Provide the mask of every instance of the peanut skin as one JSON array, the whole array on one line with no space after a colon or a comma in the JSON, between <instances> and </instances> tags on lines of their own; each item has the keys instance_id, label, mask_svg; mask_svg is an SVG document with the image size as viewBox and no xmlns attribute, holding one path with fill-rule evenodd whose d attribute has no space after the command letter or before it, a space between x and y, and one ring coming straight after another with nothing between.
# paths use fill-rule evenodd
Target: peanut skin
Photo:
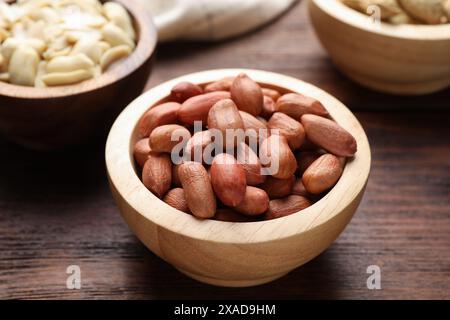
<instances>
[{"instance_id":1,"label":"peanut skin","mask_svg":"<svg viewBox=\"0 0 450 320\"><path fill-rule=\"evenodd\" d=\"M267 193L271 199L283 198L289 196L292 192L295 181L295 176L293 175L286 179L278 179L271 176L267 177L266 181L260 186Z\"/></svg>"},{"instance_id":2,"label":"peanut skin","mask_svg":"<svg viewBox=\"0 0 450 320\"><path fill-rule=\"evenodd\" d=\"M193 125L195 121L200 121L206 125L209 111L214 104L221 100L230 98L230 93L223 91L216 91L212 92L203 94L192 97L183 102L180 109L178 113L178 119L184 124L189 125Z\"/></svg>"},{"instance_id":3,"label":"peanut skin","mask_svg":"<svg viewBox=\"0 0 450 320\"><path fill-rule=\"evenodd\" d=\"M271 173L273 177L280 179L286 179L290 178L294 174L297 169L297 163L295 157L290 148L288 144L287 139L283 136L273 134L261 143L260 150L260 157L262 164L267 167L271 168Z\"/></svg>"},{"instance_id":4,"label":"peanut skin","mask_svg":"<svg viewBox=\"0 0 450 320\"><path fill-rule=\"evenodd\" d=\"M147 160L151 150L149 144L149 138L145 138L138 141L135 145L133 150L133 154L136 161L140 168L142 168Z\"/></svg>"},{"instance_id":5,"label":"peanut skin","mask_svg":"<svg viewBox=\"0 0 450 320\"><path fill-rule=\"evenodd\" d=\"M254 81L244 73L240 73L234 80L230 89L231 97L236 104L240 110L247 112L254 116L257 116L261 113L263 105L263 94L260 86Z\"/></svg>"},{"instance_id":6,"label":"peanut skin","mask_svg":"<svg viewBox=\"0 0 450 320\"><path fill-rule=\"evenodd\" d=\"M151 108L149 111L147 111L140 121L138 126L141 137L148 137L153 130L157 127L163 125L177 123L177 118L178 112L181 107L180 103L172 102L167 102L169 103L164 103Z\"/></svg>"},{"instance_id":7,"label":"peanut skin","mask_svg":"<svg viewBox=\"0 0 450 320\"><path fill-rule=\"evenodd\" d=\"M324 154L312 163L304 173L302 179L302 181L307 191L312 194L319 194L329 189L334 186L341 176L343 171L345 162L337 157L333 155L329 154Z\"/></svg>"},{"instance_id":8,"label":"peanut skin","mask_svg":"<svg viewBox=\"0 0 450 320\"><path fill-rule=\"evenodd\" d=\"M269 198L266 192L263 190L255 187L247 186L246 188L244 200L234 208L238 212L250 216L257 216L263 214L268 209L269 203Z\"/></svg>"},{"instance_id":9,"label":"peanut skin","mask_svg":"<svg viewBox=\"0 0 450 320\"><path fill-rule=\"evenodd\" d=\"M184 189L180 188L174 188L167 193L163 199L164 203L165 202L174 208L186 213L189 213L189 208L186 200L185 195Z\"/></svg>"},{"instance_id":10,"label":"peanut skin","mask_svg":"<svg viewBox=\"0 0 450 320\"><path fill-rule=\"evenodd\" d=\"M199 95L203 93L203 89L199 86L195 84L188 82L180 82L172 88L171 92L171 96L173 100L177 102L182 103L191 97Z\"/></svg>"},{"instance_id":11,"label":"peanut skin","mask_svg":"<svg viewBox=\"0 0 450 320\"><path fill-rule=\"evenodd\" d=\"M142 180L144 185L158 197L162 198L169 189L172 181L172 163L169 154L161 154L151 153L146 161L142 170Z\"/></svg>"},{"instance_id":12,"label":"peanut skin","mask_svg":"<svg viewBox=\"0 0 450 320\"><path fill-rule=\"evenodd\" d=\"M271 200L269 204L269 208L265 215L265 219L268 220L274 219L287 216L298 212L310 206L311 202L307 198L300 196L294 195L281 199Z\"/></svg>"},{"instance_id":13,"label":"peanut skin","mask_svg":"<svg viewBox=\"0 0 450 320\"><path fill-rule=\"evenodd\" d=\"M288 141L290 148L293 150L297 149L301 147L305 140L305 131L301 123L295 120L284 113L276 112L272 116L268 122L268 129L275 129L279 130L280 134L286 137Z\"/></svg>"}]
</instances>

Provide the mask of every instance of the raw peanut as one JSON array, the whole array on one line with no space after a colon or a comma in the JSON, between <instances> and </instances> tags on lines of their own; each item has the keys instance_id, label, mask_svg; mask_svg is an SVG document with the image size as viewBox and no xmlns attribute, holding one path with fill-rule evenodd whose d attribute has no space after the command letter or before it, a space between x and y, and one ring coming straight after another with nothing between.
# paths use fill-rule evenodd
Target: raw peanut
<instances>
[{"instance_id":1,"label":"raw peanut","mask_svg":"<svg viewBox=\"0 0 450 320\"><path fill-rule=\"evenodd\" d=\"M294 195L281 199L271 200L269 204L269 208L265 215L265 219L268 220L274 219L287 216L298 212L310 206L311 202L307 198L300 196Z\"/></svg>"},{"instance_id":2,"label":"raw peanut","mask_svg":"<svg viewBox=\"0 0 450 320\"><path fill-rule=\"evenodd\" d=\"M298 149L302 145L305 140L305 132L303 127L301 123L295 120L284 113L276 112L272 116L268 122L268 129L277 129L281 135L285 136L288 141L289 145L292 150Z\"/></svg>"},{"instance_id":3,"label":"raw peanut","mask_svg":"<svg viewBox=\"0 0 450 320\"><path fill-rule=\"evenodd\" d=\"M269 169L273 177L280 179L287 179L291 177L295 172L297 168L297 163L295 157L290 148L288 144L287 139L283 136L273 134L267 138L261 143L260 148L260 159L262 163L265 167L270 167Z\"/></svg>"},{"instance_id":4,"label":"raw peanut","mask_svg":"<svg viewBox=\"0 0 450 320\"><path fill-rule=\"evenodd\" d=\"M179 178L178 171L178 169L180 165L173 165L172 168L172 185L176 187L182 187L181 182Z\"/></svg>"},{"instance_id":5,"label":"raw peanut","mask_svg":"<svg viewBox=\"0 0 450 320\"><path fill-rule=\"evenodd\" d=\"M333 155L329 154L324 154L311 164L308 168L304 173L302 177L302 181L307 191L312 194L319 194L329 189L334 186L341 176L344 168L344 161L342 161L337 157Z\"/></svg>"},{"instance_id":6,"label":"raw peanut","mask_svg":"<svg viewBox=\"0 0 450 320\"><path fill-rule=\"evenodd\" d=\"M214 216L216 209L216 200L209 176L202 164L195 162L188 162L181 164L178 170L179 177L185 192L185 197L189 208L193 215L199 218L211 218Z\"/></svg>"},{"instance_id":7,"label":"raw peanut","mask_svg":"<svg viewBox=\"0 0 450 320\"><path fill-rule=\"evenodd\" d=\"M193 125L195 121L202 121L203 124L206 124L208 116L209 111L214 104L223 99L230 99L230 93L223 91L216 91L195 96L188 99L183 103L178 113L178 117L181 122L188 125Z\"/></svg>"},{"instance_id":8,"label":"raw peanut","mask_svg":"<svg viewBox=\"0 0 450 320\"><path fill-rule=\"evenodd\" d=\"M313 114L325 117L329 115L328 112L321 103L321 102L313 98L305 96L300 94L294 93L289 93L280 97L276 103L276 111L284 113L293 118L300 121L301 116L305 114Z\"/></svg>"},{"instance_id":9,"label":"raw peanut","mask_svg":"<svg viewBox=\"0 0 450 320\"><path fill-rule=\"evenodd\" d=\"M188 82L180 82L172 88L171 93L171 98L177 102L182 103L191 97L199 95L203 93L203 89L199 86L195 84Z\"/></svg>"},{"instance_id":10,"label":"raw peanut","mask_svg":"<svg viewBox=\"0 0 450 320\"><path fill-rule=\"evenodd\" d=\"M205 86L204 91L205 93L217 91L229 91L233 82L235 78L236 77L227 77L215 82L213 82Z\"/></svg>"},{"instance_id":11,"label":"raw peanut","mask_svg":"<svg viewBox=\"0 0 450 320\"><path fill-rule=\"evenodd\" d=\"M268 96L264 96L263 101L263 106L261 116L267 119L269 119L276 110L276 104L274 100L270 97Z\"/></svg>"},{"instance_id":12,"label":"raw peanut","mask_svg":"<svg viewBox=\"0 0 450 320\"><path fill-rule=\"evenodd\" d=\"M150 139L146 138L138 141L134 146L133 155L134 153L134 158L141 169L143 167L149 156L151 150L149 144L149 140Z\"/></svg>"},{"instance_id":13,"label":"raw peanut","mask_svg":"<svg viewBox=\"0 0 450 320\"><path fill-rule=\"evenodd\" d=\"M407 13L413 17L423 22L430 24L438 24L447 22L447 17L444 8L442 0L398 0L400 4Z\"/></svg>"},{"instance_id":14,"label":"raw peanut","mask_svg":"<svg viewBox=\"0 0 450 320\"><path fill-rule=\"evenodd\" d=\"M41 79L46 86L54 86L67 85L76 83L92 78L94 75L92 70L87 70L81 69L76 71L66 72L62 72L48 73L41 76Z\"/></svg>"},{"instance_id":15,"label":"raw peanut","mask_svg":"<svg viewBox=\"0 0 450 320\"><path fill-rule=\"evenodd\" d=\"M260 120L252 115L248 113L243 111L239 111L240 114L243 121L243 123L246 135L250 139L246 139L250 141L258 142L260 138L260 135L263 134L265 138L268 135L267 126Z\"/></svg>"},{"instance_id":16,"label":"raw peanut","mask_svg":"<svg viewBox=\"0 0 450 320\"><path fill-rule=\"evenodd\" d=\"M309 114L302 116L301 121L306 132L307 139L331 153L337 156L342 156L349 157L354 155L357 150L357 144L355 138L347 131L335 122L331 120L314 115Z\"/></svg>"},{"instance_id":17,"label":"raw peanut","mask_svg":"<svg viewBox=\"0 0 450 320\"><path fill-rule=\"evenodd\" d=\"M8 69L9 75L9 79L12 84L27 86L33 86L34 84L39 62L39 56L35 49L30 46L26 45L20 45L12 54L10 59Z\"/></svg>"},{"instance_id":18,"label":"raw peanut","mask_svg":"<svg viewBox=\"0 0 450 320\"><path fill-rule=\"evenodd\" d=\"M131 19L127 12L123 6L117 3L111 2L107 2L103 4L104 13L109 20L113 22L127 33L129 37L135 40L135 33Z\"/></svg>"},{"instance_id":19,"label":"raw peanut","mask_svg":"<svg viewBox=\"0 0 450 320\"><path fill-rule=\"evenodd\" d=\"M227 222L252 222L257 221L254 217L246 216L239 213L229 208L220 208L222 209L218 209L214 218L215 220Z\"/></svg>"},{"instance_id":20,"label":"raw peanut","mask_svg":"<svg viewBox=\"0 0 450 320\"><path fill-rule=\"evenodd\" d=\"M296 156L298 169L297 168L297 173L301 175L305 172L308 167L323 154L323 152L313 151L307 151L303 152L299 152Z\"/></svg>"},{"instance_id":21,"label":"raw peanut","mask_svg":"<svg viewBox=\"0 0 450 320\"><path fill-rule=\"evenodd\" d=\"M184 189L180 188L174 188L167 193L163 199L164 202L168 204L174 208L186 213L189 213L189 208L186 200L185 195Z\"/></svg>"},{"instance_id":22,"label":"raw peanut","mask_svg":"<svg viewBox=\"0 0 450 320\"><path fill-rule=\"evenodd\" d=\"M148 137L153 130L154 129L159 126L168 124L172 124L177 122L177 117L181 104L173 102L168 102L153 107L148 111L144 115L141 119L139 123L139 132L142 137Z\"/></svg>"},{"instance_id":23,"label":"raw peanut","mask_svg":"<svg viewBox=\"0 0 450 320\"><path fill-rule=\"evenodd\" d=\"M274 199L287 197L287 196L291 195L296 178L293 174L292 176L287 179L279 179L269 176L266 180L260 187L262 189L267 193L270 199Z\"/></svg>"},{"instance_id":24,"label":"raw peanut","mask_svg":"<svg viewBox=\"0 0 450 320\"><path fill-rule=\"evenodd\" d=\"M245 192L245 196L242 202L233 208L238 212L250 216L255 216L260 215L267 211L269 204L269 197L265 191L251 186L247 186Z\"/></svg>"},{"instance_id":25,"label":"raw peanut","mask_svg":"<svg viewBox=\"0 0 450 320\"><path fill-rule=\"evenodd\" d=\"M163 125L156 128L151 132L149 139L149 144L152 151L157 152L164 152L171 153L174 147L180 143L187 143L191 136L189 130L182 126L174 124L166 124L168 125Z\"/></svg>"},{"instance_id":26,"label":"raw peanut","mask_svg":"<svg viewBox=\"0 0 450 320\"><path fill-rule=\"evenodd\" d=\"M264 96L271 98L275 103L281 96L280 92L274 89L266 88L262 88L262 92Z\"/></svg>"},{"instance_id":27,"label":"raw peanut","mask_svg":"<svg viewBox=\"0 0 450 320\"><path fill-rule=\"evenodd\" d=\"M94 62L83 53L73 54L75 55L65 56L60 56L56 57L49 61L46 65L46 70L48 73L59 72L69 72L78 70L82 69L89 70L95 66Z\"/></svg>"},{"instance_id":28,"label":"raw peanut","mask_svg":"<svg viewBox=\"0 0 450 320\"><path fill-rule=\"evenodd\" d=\"M151 153L148 158L144 165L142 172L142 180L144 185L158 197L162 198L166 192L170 189L172 178L172 163L169 154L161 154Z\"/></svg>"},{"instance_id":29,"label":"raw peanut","mask_svg":"<svg viewBox=\"0 0 450 320\"><path fill-rule=\"evenodd\" d=\"M266 176L261 173L262 168L261 163L256 153L245 143L241 142L237 149L237 158L238 162L242 165L246 173L246 177L247 185L254 186L258 185L262 183L266 180Z\"/></svg>"},{"instance_id":30,"label":"raw peanut","mask_svg":"<svg viewBox=\"0 0 450 320\"><path fill-rule=\"evenodd\" d=\"M219 130L222 134L223 140L223 145L232 149L234 149L237 145L238 141L237 136L227 137L227 129L233 130L240 129L244 132L244 124L238 109L235 103L230 99L219 100L209 111L207 124L209 129L215 129Z\"/></svg>"},{"instance_id":31,"label":"raw peanut","mask_svg":"<svg viewBox=\"0 0 450 320\"><path fill-rule=\"evenodd\" d=\"M196 132L187 143L185 150L186 154L186 158L190 160L202 163L205 161L204 156L204 152L206 147L212 143L212 138L211 133L208 129L204 131Z\"/></svg>"},{"instance_id":32,"label":"raw peanut","mask_svg":"<svg viewBox=\"0 0 450 320\"><path fill-rule=\"evenodd\" d=\"M102 55L100 59L100 65L102 70L106 69L114 62L131 54L132 50L131 46L125 45L118 45L106 50Z\"/></svg>"},{"instance_id":33,"label":"raw peanut","mask_svg":"<svg viewBox=\"0 0 450 320\"><path fill-rule=\"evenodd\" d=\"M113 23L106 23L102 28L101 32L104 39L105 40L113 47L121 45L126 45L133 49L135 46L135 44L131 37L123 30L117 26Z\"/></svg>"},{"instance_id":34,"label":"raw peanut","mask_svg":"<svg viewBox=\"0 0 450 320\"><path fill-rule=\"evenodd\" d=\"M240 110L250 113L252 115L256 116L260 114L262 110L263 104L263 96L262 91L259 85L244 73L240 73L234 80L230 90L231 97L236 104Z\"/></svg>"},{"instance_id":35,"label":"raw peanut","mask_svg":"<svg viewBox=\"0 0 450 320\"><path fill-rule=\"evenodd\" d=\"M235 206L242 202L245 196L246 184L246 176L245 171L242 165L238 163L234 157L225 153L223 153L216 156L213 161L211 167L211 180L214 191L218 198L226 205L234 207Z\"/></svg>"}]
</instances>

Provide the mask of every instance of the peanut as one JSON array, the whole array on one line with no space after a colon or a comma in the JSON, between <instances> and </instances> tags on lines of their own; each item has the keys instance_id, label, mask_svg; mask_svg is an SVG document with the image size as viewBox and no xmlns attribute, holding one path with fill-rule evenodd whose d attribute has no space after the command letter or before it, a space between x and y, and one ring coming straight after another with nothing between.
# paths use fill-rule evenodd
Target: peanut
<instances>
[{"instance_id":1,"label":"peanut","mask_svg":"<svg viewBox=\"0 0 450 320\"><path fill-rule=\"evenodd\" d=\"M231 86L235 78L236 77L227 77L215 82L213 82L205 86L204 91L206 93L216 91L230 91Z\"/></svg>"},{"instance_id":2,"label":"peanut","mask_svg":"<svg viewBox=\"0 0 450 320\"><path fill-rule=\"evenodd\" d=\"M303 152L299 152L296 156L297 164L298 167L297 171L301 176L311 164L320 157L323 153L316 151L307 151Z\"/></svg>"},{"instance_id":3,"label":"peanut","mask_svg":"<svg viewBox=\"0 0 450 320\"><path fill-rule=\"evenodd\" d=\"M237 158L238 162L242 165L246 173L246 177L247 185L254 186L258 185L262 183L266 180L266 176L261 173L262 168L261 163L256 153L245 143L241 142L238 146L237 151Z\"/></svg>"},{"instance_id":4,"label":"peanut","mask_svg":"<svg viewBox=\"0 0 450 320\"><path fill-rule=\"evenodd\" d=\"M191 137L189 130L182 126L174 124L169 124L167 125L163 125L156 128L151 132L149 139L150 148L156 152L164 152L171 153L174 147L180 143L180 142L186 144Z\"/></svg>"},{"instance_id":5,"label":"peanut","mask_svg":"<svg viewBox=\"0 0 450 320\"><path fill-rule=\"evenodd\" d=\"M274 199L283 198L291 195L295 181L295 176L293 175L286 179L279 179L269 176L266 180L260 187L262 189L267 193L270 199Z\"/></svg>"},{"instance_id":6,"label":"peanut","mask_svg":"<svg viewBox=\"0 0 450 320\"><path fill-rule=\"evenodd\" d=\"M219 101L209 110L207 123L209 129L217 129L222 133L223 141L224 146L232 148L237 145L238 141L236 136L232 136L230 137L227 133L227 129L233 130L240 129L244 132L244 124L238 109L234 102L230 99L225 99Z\"/></svg>"},{"instance_id":7,"label":"peanut","mask_svg":"<svg viewBox=\"0 0 450 320\"><path fill-rule=\"evenodd\" d=\"M295 195L291 195L291 196L281 199L270 200L268 211L265 214L265 219L268 220L274 219L287 216L298 212L305 209L311 205L311 202L307 198L300 196Z\"/></svg>"},{"instance_id":8,"label":"peanut","mask_svg":"<svg viewBox=\"0 0 450 320\"><path fill-rule=\"evenodd\" d=\"M276 111L284 113L296 120L300 120L301 116L305 114L313 114L325 117L328 116L328 112L321 103L321 102L313 98L305 96L300 94L294 93L289 93L280 97L276 103Z\"/></svg>"},{"instance_id":9,"label":"peanut","mask_svg":"<svg viewBox=\"0 0 450 320\"><path fill-rule=\"evenodd\" d=\"M269 197L265 191L255 187L247 186L245 191L245 195L243 200L236 206L233 208L238 212L250 216L255 216L260 215L267 211L269 204Z\"/></svg>"},{"instance_id":10,"label":"peanut","mask_svg":"<svg viewBox=\"0 0 450 320\"><path fill-rule=\"evenodd\" d=\"M223 91L216 91L195 96L188 99L182 104L180 109L178 113L178 119L183 123L187 125L193 125L195 121L202 121L202 123L206 124L208 116L209 111L215 103L221 100L230 98L230 93Z\"/></svg>"},{"instance_id":11,"label":"peanut","mask_svg":"<svg viewBox=\"0 0 450 320\"><path fill-rule=\"evenodd\" d=\"M144 185L157 196L161 199L169 189L171 184L172 176L172 163L169 154L161 154L151 153L146 161L142 170L142 180Z\"/></svg>"},{"instance_id":12,"label":"peanut","mask_svg":"<svg viewBox=\"0 0 450 320\"><path fill-rule=\"evenodd\" d=\"M194 162L187 162L180 165L178 172L182 186L185 191L185 195L188 206L193 215L199 218L211 218L215 215L216 209L216 200L209 176L205 168L200 163Z\"/></svg>"},{"instance_id":13,"label":"peanut","mask_svg":"<svg viewBox=\"0 0 450 320\"><path fill-rule=\"evenodd\" d=\"M295 120L284 113L276 112L272 116L268 122L268 129L277 129L281 135L285 136L292 150L298 149L302 145L305 140L305 132L303 127L301 123Z\"/></svg>"},{"instance_id":14,"label":"peanut","mask_svg":"<svg viewBox=\"0 0 450 320\"><path fill-rule=\"evenodd\" d=\"M262 142L260 148L260 157L262 164L266 167L270 167L271 172L273 177L280 179L287 179L291 177L295 172L297 168L297 163L295 157L290 148L288 144L287 139L283 136L273 134ZM271 167L276 166L273 168Z\"/></svg>"},{"instance_id":15,"label":"peanut","mask_svg":"<svg viewBox=\"0 0 450 320\"><path fill-rule=\"evenodd\" d=\"M259 85L245 74L241 72L235 79L230 89L231 97L236 104L240 110L250 113L251 115L256 116L260 114L262 110L263 104L263 96L261 88Z\"/></svg>"},{"instance_id":16,"label":"peanut","mask_svg":"<svg viewBox=\"0 0 450 320\"><path fill-rule=\"evenodd\" d=\"M302 177L302 181L307 191L312 194L319 194L329 189L336 184L342 174L345 162L337 157L333 155L329 154L324 154L311 164L308 168L304 173Z\"/></svg>"},{"instance_id":17,"label":"peanut","mask_svg":"<svg viewBox=\"0 0 450 320\"><path fill-rule=\"evenodd\" d=\"M236 206L244 200L246 187L246 176L245 171L242 165L238 163L234 157L228 154L222 153L215 157L211 166L211 181L216 195L224 204L232 207Z\"/></svg>"},{"instance_id":18,"label":"peanut","mask_svg":"<svg viewBox=\"0 0 450 320\"><path fill-rule=\"evenodd\" d=\"M184 189L180 188L175 188L171 190L164 196L163 201L165 202L174 208L186 213L189 213L189 208L186 199Z\"/></svg>"},{"instance_id":19,"label":"peanut","mask_svg":"<svg viewBox=\"0 0 450 320\"><path fill-rule=\"evenodd\" d=\"M179 103L172 102L168 102L156 106L147 111L141 119L138 126L141 137L148 137L153 130L157 127L163 125L176 123L178 118L178 113L181 107Z\"/></svg>"},{"instance_id":20,"label":"peanut","mask_svg":"<svg viewBox=\"0 0 450 320\"><path fill-rule=\"evenodd\" d=\"M214 218L215 220L227 222L251 222L256 221L254 217L243 215L229 208L220 208L222 209L218 209Z\"/></svg>"},{"instance_id":21,"label":"peanut","mask_svg":"<svg viewBox=\"0 0 450 320\"><path fill-rule=\"evenodd\" d=\"M264 96L271 98L275 103L281 96L280 92L274 89L268 88L262 88L262 92Z\"/></svg>"},{"instance_id":22,"label":"peanut","mask_svg":"<svg viewBox=\"0 0 450 320\"><path fill-rule=\"evenodd\" d=\"M171 92L171 96L173 100L177 102L182 103L191 97L199 95L203 93L203 89L199 86L189 82L181 82L172 88Z\"/></svg>"},{"instance_id":23,"label":"peanut","mask_svg":"<svg viewBox=\"0 0 450 320\"><path fill-rule=\"evenodd\" d=\"M266 136L260 137L260 133L264 133L266 135L267 126L259 119L248 113L243 111L239 111L240 114L243 121L243 123L246 135L248 137L248 141L252 141L257 142L262 138L266 138L264 137Z\"/></svg>"},{"instance_id":24,"label":"peanut","mask_svg":"<svg viewBox=\"0 0 450 320\"><path fill-rule=\"evenodd\" d=\"M268 96L264 96L263 101L263 106L261 116L267 119L269 119L273 114L276 110L276 106L275 102L272 98Z\"/></svg>"},{"instance_id":25,"label":"peanut","mask_svg":"<svg viewBox=\"0 0 450 320\"><path fill-rule=\"evenodd\" d=\"M150 154L151 150L149 144L149 140L150 139L146 138L138 141L134 146L133 154L136 161L140 168L142 168L147 160Z\"/></svg>"},{"instance_id":26,"label":"peanut","mask_svg":"<svg viewBox=\"0 0 450 320\"><path fill-rule=\"evenodd\" d=\"M202 163L205 159L204 155L205 149L208 146L212 143L212 138L210 130L206 130L195 133L187 143L185 148L186 152L187 159L198 162Z\"/></svg>"},{"instance_id":27,"label":"peanut","mask_svg":"<svg viewBox=\"0 0 450 320\"><path fill-rule=\"evenodd\" d=\"M313 143L321 147L331 153L337 156L342 156L349 157L354 155L357 150L357 144L355 139L351 134L336 123L331 120L314 115L307 114L301 117L301 122L305 128L307 138Z\"/></svg>"}]
</instances>

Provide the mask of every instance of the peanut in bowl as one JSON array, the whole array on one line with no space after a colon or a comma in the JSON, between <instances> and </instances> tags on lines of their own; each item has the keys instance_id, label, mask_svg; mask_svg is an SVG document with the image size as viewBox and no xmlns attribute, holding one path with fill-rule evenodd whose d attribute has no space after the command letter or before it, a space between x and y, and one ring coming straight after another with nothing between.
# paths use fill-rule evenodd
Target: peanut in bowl
<instances>
[{"instance_id":1,"label":"peanut in bowl","mask_svg":"<svg viewBox=\"0 0 450 320\"><path fill-rule=\"evenodd\" d=\"M87 53L83 50L90 50L88 45L78 45L76 32L70 32L71 46L57 51L47 50L40 55L43 60L48 55L56 59L49 68L45 80L48 85L28 86L18 84L31 84L32 77L25 73L21 74L17 67L20 58L32 57L24 50L8 63L3 62L13 73L13 79L4 79L13 83L0 81L0 133L8 139L33 149L52 149L83 142L104 124L110 115L116 113L142 92L151 70L151 63L157 40L156 30L148 14L135 2L117 0L126 10L131 18L135 34L135 44L132 50L128 49L121 53L115 49L123 50L126 46L112 45L109 53L98 57L98 65L93 65L85 55L94 54L94 50ZM71 71L74 63L81 68L88 63L90 68ZM120 57L126 51L130 54L112 63L113 58ZM103 72L98 72L102 63L104 68ZM75 53L76 49L86 53ZM67 63L70 57L72 66ZM6 56L6 61L13 58ZM90 79L82 81L85 76ZM14 41L25 41L19 38ZM101 1L104 3L112 1ZM96 76L92 77L93 72Z\"/></svg>"},{"instance_id":2,"label":"peanut in bowl","mask_svg":"<svg viewBox=\"0 0 450 320\"><path fill-rule=\"evenodd\" d=\"M129 105L117 119L110 132L106 148L106 163L111 190L122 215L132 230L150 250L182 272L199 281L222 286L249 286L269 282L280 277L317 256L329 246L343 230L355 212L364 192L370 169L370 150L366 135L356 119L347 108L334 98L320 89L296 79L278 74L263 71L239 69L224 69L202 72L188 75L169 81L146 92ZM149 107L166 100L175 85L184 81L204 85L234 75L244 72L262 86L275 89L282 93L295 92L307 95L321 101L335 121L353 135L358 145L358 150L353 158L348 162L338 182L323 198L300 212L276 219L243 223L219 221L210 219L202 220L171 207L146 188L140 179L139 170L133 155L134 146L140 138L139 123Z\"/></svg>"}]
</instances>

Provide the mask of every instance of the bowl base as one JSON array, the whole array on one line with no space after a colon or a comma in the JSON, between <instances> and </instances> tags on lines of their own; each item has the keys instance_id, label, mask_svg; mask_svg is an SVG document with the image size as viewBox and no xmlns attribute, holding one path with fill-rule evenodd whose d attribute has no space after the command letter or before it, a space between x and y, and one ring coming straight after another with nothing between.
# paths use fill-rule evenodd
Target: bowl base
<instances>
[{"instance_id":1,"label":"bowl base","mask_svg":"<svg viewBox=\"0 0 450 320\"><path fill-rule=\"evenodd\" d=\"M288 273L283 273L272 276L256 279L248 279L250 280L241 279L237 280L233 279L219 279L205 276L192 273L179 268L177 270L189 277L200 282L212 285L224 287L248 287L260 285L268 283L276 280L286 275Z\"/></svg>"},{"instance_id":2,"label":"bowl base","mask_svg":"<svg viewBox=\"0 0 450 320\"><path fill-rule=\"evenodd\" d=\"M378 79L359 74L342 66L338 66L339 69L350 78L356 82L362 85L371 89L385 93L400 95L422 95L434 93L439 91L445 89L450 86L450 78L416 83L408 83L390 82L385 79Z\"/></svg>"}]
</instances>

